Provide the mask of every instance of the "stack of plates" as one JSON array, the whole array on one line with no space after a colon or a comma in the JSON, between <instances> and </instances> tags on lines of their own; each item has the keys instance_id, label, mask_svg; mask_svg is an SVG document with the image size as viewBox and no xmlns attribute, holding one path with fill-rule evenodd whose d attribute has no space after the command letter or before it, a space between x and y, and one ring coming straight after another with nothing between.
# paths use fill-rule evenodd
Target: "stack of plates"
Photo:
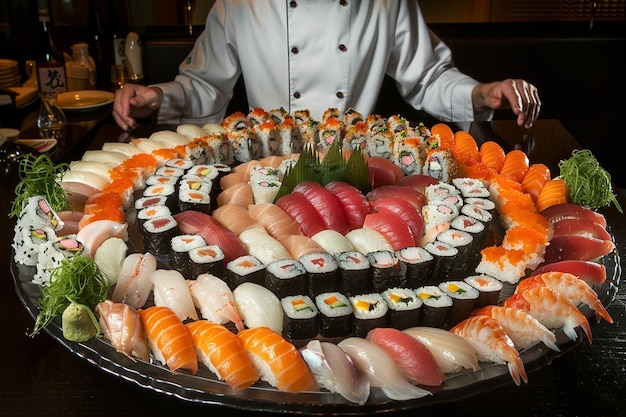
<instances>
[{"instance_id":1,"label":"stack of plates","mask_svg":"<svg viewBox=\"0 0 626 417\"><path fill-rule=\"evenodd\" d=\"M0 85L7 87L12 87L19 86L21 80L18 68L18 62L13 60L5 59L0 59Z\"/></svg>"}]
</instances>

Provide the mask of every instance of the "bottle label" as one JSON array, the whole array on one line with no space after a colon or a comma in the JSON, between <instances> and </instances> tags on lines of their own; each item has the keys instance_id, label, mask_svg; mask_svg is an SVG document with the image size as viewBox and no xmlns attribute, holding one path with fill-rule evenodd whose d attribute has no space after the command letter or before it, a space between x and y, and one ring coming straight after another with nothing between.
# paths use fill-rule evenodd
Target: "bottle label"
<instances>
[{"instance_id":1,"label":"bottle label","mask_svg":"<svg viewBox=\"0 0 626 417\"><path fill-rule=\"evenodd\" d=\"M41 66L38 69L38 80L41 93L46 94L57 94L67 91L65 66L53 66L49 67Z\"/></svg>"},{"instance_id":2,"label":"bottle label","mask_svg":"<svg viewBox=\"0 0 626 417\"><path fill-rule=\"evenodd\" d=\"M115 64L117 66L121 66L125 65L125 38L113 38L113 48Z\"/></svg>"}]
</instances>

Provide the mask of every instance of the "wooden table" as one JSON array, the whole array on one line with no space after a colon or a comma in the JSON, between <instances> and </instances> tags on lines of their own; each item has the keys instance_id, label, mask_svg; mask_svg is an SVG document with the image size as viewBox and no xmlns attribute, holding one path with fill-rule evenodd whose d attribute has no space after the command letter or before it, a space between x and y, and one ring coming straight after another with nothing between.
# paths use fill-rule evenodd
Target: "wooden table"
<instances>
[{"instance_id":1,"label":"wooden table","mask_svg":"<svg viewBox=\"0 0 626 417\"><path fill-rule=\"evenodd\" d=\"M260 412L246 412L217 405L197 404L145 389L107 373L71 353L45 333L32 338L26 334L33 328L33 320L18 300L9 270L13 222L5 216L13 196L9 184L3 184L0 199L2 228L0 260L4 274L0 280L0 317L2 332L1 350L3 361L0 373L0 415L15 416L67 415L80 416L105 416L128 415L135 417L147 417L181 415L267 415ZM614 417L626 414L626 405L622 399L626 390L626 320L624 284L620 284L616 299L608 309L615 321L612 325L605 322L593 326L593 345L584 342L549 365L529 375L529 383L518 387L512 383L457 401L408 412L393 412L384 415L450 415L454 413L487 417L572 416ZM469 130L476 136L481 132L500 135L508 147L527 146L529 139L523 135L532 135L534 147L529 153L532 162L543 162L554 170L559 160L568 157L578 144L557 120L539 120L530 131L516 127L513 122L494 122L490 125L472 125ZM619 253L626 251L626 218L612 207L602 211L606 216L616 240ZM97 148L102 141L116 140L120 132L115 126L104 125L90 146ZM626 208L626 197L619 195L620 204Z\"/></svg>"}]
</instances>

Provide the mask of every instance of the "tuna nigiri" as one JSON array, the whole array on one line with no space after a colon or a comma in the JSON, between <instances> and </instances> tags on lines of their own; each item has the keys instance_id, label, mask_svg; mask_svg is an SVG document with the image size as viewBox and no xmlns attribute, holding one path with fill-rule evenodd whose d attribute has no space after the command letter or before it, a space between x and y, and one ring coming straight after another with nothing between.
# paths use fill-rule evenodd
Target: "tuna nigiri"
<instances>
[{"instance_id":1,"label":"tuna nigiri","mask_svg":"<svg viewBox=\"0 0 626 417\"><path fill-rule=\"evenodd\" d=\"M612 237L605 227L596 222L585 219L575 218L566 218L552 223L552 227L553 231L552 236L569 236L573 235L591 237L598 239L611 241Z\"/></svg>"},{"instance_id":2,"label":"tuna nigiri","mask_svg":"<svg viewBox=\"0 0 626 417\"><path fill-rule=\"evenodd\" d=\"M402 198L394 197L384 197L379 199L375 200L370 203L375 212L393 214L402 219L410 229L416 242L416 243L420 240L424 233L424 219L421 213L417 210L408 202Z\"/></svg>"},{"instance_id":3,"label":"tuna nigiri","mask_svg":"<svg viewBox=\"0 0 626 417\"><path fill-rule=\"evenodd\" d=\"M394 184L404 176L402 169L389 159L381 157L371 156L367 160L371 186L375 189L381 186Z\"/></svg>"},{"instance_id":4,"label":"tuna nigiri","mask_svg":"<svg viewBox=\"0 0 626 417\"><path fill-rule=\"evenodd\" d=\"M394 328L376 328L368 332L366 339L380 346L394 361L398 366L405 377L412 383L431 386L438 386L444 381L444 375L431 352L427 347L415 338L406 333Z\"/></svg>"},{"instance_id":5,"label":"tuna nigiri","mask_svg":"<svg viewBox=\"0 0 626 417\"><path fill-rule=\"evenodd\" d=\"M110 300L106 300L96 305L95 312L99 319L99 323L105 338L109 340L113 346L118 352L122 353L134 361L138 358L147 362L149 361L149 353L146 335L142 320L136 310L132 307L123 303L116 303Z\"/></svg>"},{"instance_id":6,"label":"tuna nigiri","mask_svg":"<svg viewBox=\"0 0 626 417\"><path fill-rule=\"evenodd\" d=\"M594 237L574 235L562 235L560 236L554 236L547 247L544 257L544 263L550 263L565 260L597 260L610 253L615 249L615 244L610 240L598 239Z\"/></svg>"},{"instance_id":7,"label":"tuna nigiri","mask_svg":"<svg viewBox=\"0 0 626 417\"><path fill-rule=\"evenodd\" d=\"M327 230L325 223L316 209L301 193L290 193L281 197L276 201L276 205L283 209L286 213L290 215L298 225L303 234L310 237L323 230Z\"/></svg>"},{"instance_id":8,"label":"tuna nigiri","mask_svg":"<svg viewBox=\"0 0 626 417\"><path fill-rule=\"evenodd\" d=\"M299 351L315 378L318 384L332 392L337 392L349 401L362 405L366 402L370 394L370 383L368 378L361 372L357 369L352 360L343 350L333 343L316 340L311 340L308 344Z\"/></svg>"},{"instance_id":9,"label":"tuna nigiri","mask_svg":"<svg viewBox=\"0 0 626 417\"><path fill-rule=\"evenodd\" d=\"M542 215L552 224L560 220L568 218L575 218L584 219L597 222L606 229L607 223L605 217L600 213L573 203L564 203L551 206L541 212Z\"/></svg>"},{"instance_id":10,"label":"tuna nigiri","mask_svg":"<svg viewBox=\"0 0 626 417\"><path fill-rule=\"evenodd\" d=\"M385 197L395 197L403 199L410 203L416 210L421 211L427 201L425 195L410 187L398 185L385 185L372 190L366 196L369 202Z\"/></svg>"},{"instance_id":11,"label":"tuna nigiri","mask_svg":"<svg viewBox=\"0 0 626 417\"><path fill-rule=\"evenodd\" d=\"M349 183L341 181L332 181L324 186L325 188L331 192L339 201L343 208L345 213L348 218L349 225L351 230L362 227L365 217L370 211L370 206L364 194L358 189Z\"/></svg>"},{"instance_id":12,"label":"tuna nigiri","mask_svg":"<svg viewBox=\"0 0 626 417\"><path fill-rule=\"evenodd\" d=\"M317 385L303 358L295 347L274 330L266 327L257 327L241 331L238 335L252 360L253 364L264 381L282 391L291 392L317 391Z\"/></svg>"},{"instance_id":13,"label":"tuna nigiri","mask_svg":"<svg viewBox=\"0 0 626 417\"><path fill-rule=\"evenodd\" d=\"M381 234L389 243L393 250L397 250L416 245L415 244L415 238L411 229L405 221L400 217L391 213L383 213L378 212L369 214L365 217L364 228L375 230Z\"/></svg>"},{"instance_id":14,"label":"tuna nigiri","mask_svg":"<svg viewBox=\"0 0 626 417\"><path fill-rule=\"evenodd\" d=\"M332 193L317 182L308 180L310 181L303 181L294 187L293 192L300 193L306 198L317 211L328 229L335 230L342 234L345 234L351 229L345 211L337 198Z\"/></svg>"},{"instance_id":15,"label":"tuna nigiri","mask_svg":"<svg viewBox=\"0 0 626 417\"><path fill-rule=\"evenodd\" d=\"M602 264L597 262L585 260L565 260L544 264L532 272L532 275L537 275L546 272L554 271L570 273L576 276L591 285L600 284L606 280L606 267Z\"/></svg>"},{"instance_id":16,"label":"tuna nigiri","mask_svg":"<svg viewBox=\"0 0 626 417\"><path fill-rule=\"evenodd\" d=\"M233 294L225 281L211 274L201 274L194 280L187 280L188 285L194 304L200 311L202 317L208 321L220 324L224 324L230 322L234 323L238 331L244 328L242 320L236 308Z\"/></svg>"},{"instance_id":17,"label":"tuna nigiri","mask_svg":"<svg viewBox=\"0 0 626 417\"><path fill-rule=\"evenodd\" d=\"M143 310L139 310L138 312L143 322L148 339L148 344L155 358L160 362L167 365L170 370L175 371L179 369L185 369L193 374L197 374L198 362L194 347L192 338L183 323L173 311L167 307L161 306L153 306Z\"/></svg>"},{"instance_id":18,"label":"tuna nigiri","mask_svg":"<svg viewBox=\"0 0 626 417\"><path fill-rule=\"evenodd\" d=\"M234 334L222 325L203 320L186 323L185 327L189 330L198 359L221 379L234 389L243 389L248 387L258 380L259 376L254 368L241 340Z\"/></svg>"},{"instance_id":19,"label":"tuna nigiri","mask_svg":"<svg viewBox=\"0 0 626 417\"><path fill-rule=\"evenodd\" d=\"M432 185L436 185L440 183L440 180L425 174L412 174L404 177L399 180L395 185L406 186L415 190L419 192L420 194L425 195L425 191L428 186Z\"/></svg>"},{"instance_id":20,"label":"tuna nigiri","mask_svg":"<svg viewBox=\"0 0 626 417\"><path fill-rule=\"evenodd\" d=\"M396 400L406 400L420 398L431 394L431 393L412 384L404 377L396 364L386 352L380 347L372 342L356 337L349 337L338 343L338 346L348 354L359 370L365 374L370 382L371 386L381 388L384 394L391 399Z\"/></svg>"}]
</instances>

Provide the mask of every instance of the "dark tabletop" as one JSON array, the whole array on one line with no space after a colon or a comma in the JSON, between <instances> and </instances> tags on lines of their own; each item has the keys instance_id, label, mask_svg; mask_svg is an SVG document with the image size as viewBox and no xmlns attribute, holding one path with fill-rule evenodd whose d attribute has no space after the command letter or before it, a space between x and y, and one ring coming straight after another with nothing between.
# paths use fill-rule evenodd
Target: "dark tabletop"
<instances>
[{"instance_id":1,"label":"dark tabletop","mask_svg":"<svg viewBox=\"0 0 626 417\"><path fill-rule=\"evenodd\" d=\"M15 416L106 416L126 415L136 417L211 415L246 415L240 410L221 406L194 403L148 389L108 373L72 353L45 332L33 337L26 335L33 328L33 319L18 299L10 269L10 245L13 235L13 220L7 217L14 185L4 177L0 196L1 224L0 263L3 273L0 277L0 319L2 326L0 389L0 415ZM511 382L456 401L405 412L391 412L384 415L415 415L422 413L441 415L463 414L500 417L531 416L577 416L612 417L626 415L626 407L623 400L626 389L626 316L622 283L616 297L608 309L616 323L601 322L593 325L593 344L583 341L572 350L557 358L549 365L530 373L528 385L516 386ZM527 151L532 162L544 162L555 173L557 161L568 157L578 145L558 121L541 119L531 130L526 131L507 121L471 125L470 130L476 138L503 138L503 144L510 149L517 147ZM626 249L626 219L612 207L602 211L606 216L617 243L617 251L622 254ZM117 141L121 132L116 127L104 124L87 146L97 148L105 141ZM626 208L626 199L619 194L621 206ZM266 413L254 412L249 415L262 415Z\"/></svg>"}]
</instances>

